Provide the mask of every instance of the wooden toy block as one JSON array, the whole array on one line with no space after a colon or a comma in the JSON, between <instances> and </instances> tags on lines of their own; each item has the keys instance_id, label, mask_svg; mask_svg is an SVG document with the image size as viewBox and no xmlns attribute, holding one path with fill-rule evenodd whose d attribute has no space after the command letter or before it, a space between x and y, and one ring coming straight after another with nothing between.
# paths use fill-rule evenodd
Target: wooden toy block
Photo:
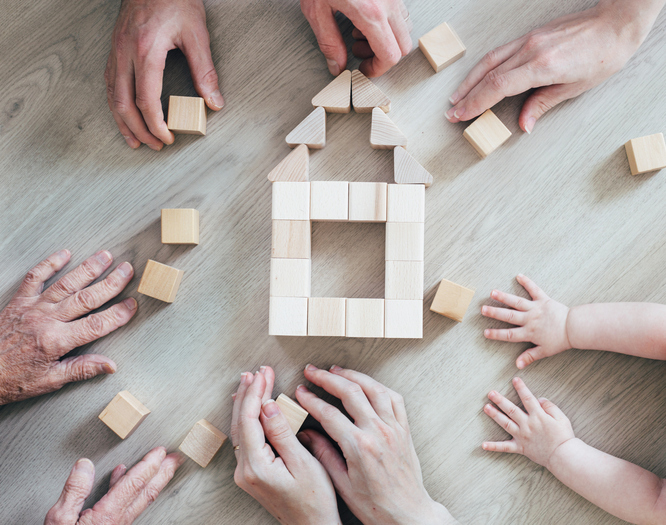
<instances>
[{"instance_id":1,"label":"wooden toy block","mask_svg":"<svg viewBox=\"0 0 666 525\"><path fill-rule=\"evenodd\" d=\"M269 335L278 336L307 336L308 314L308 298L304 297L270 297L269 316Z\"/></svg>"},{"instance_id":2,"label":"wooden toy block","mask_svg":"<svg viewBox=\"0 0 666 525\"><path fill-rule=\"evenodd\" d=\"M325 146L326 138L326 110L322 107L317 107L295 128L287 135L286 140L287 144L292 148L298 145L303 144L307 145L310 149L321 149Z\"/></svg>"},{"instance_id":3,"label":"wooden toy block","mask_svg":"<svg viewBox=\"0 0 666 525\"><path fill-rule=\"evenodd\" d=\"M385 222L387 218L387 183L355 182L349 183L349 221L372 222Z\"/></svg>"},{"instance_id":4,"label":"wooden toy block","mask_svg":"<svg viewBox=\"0 0 666 525\"><path fill-rule=\"evenodd\" d=\"M102 412L98 418L103 422L122 439L125 439L132 434L151 412L127 390L119 392Z\"/></svg>"},{"instance_id":5,"label":"wooden toy block","mask_svg":"<svg viewBox=\"0 0 666 525\"><path fill-rule=\"evenodd\" d=\"M425 185L420 185L388 184L387 215L387 222L424 222L425 218Z\"/></svg>"},{"instance_id":6,"label":"wooden toy block","mask_svg":"<svg viewBox=\"0 0 666 525\"><path fill-rule=\"evenodd\" d=\"M310 220L310 182L274 182L272 186L272 219L277 220Z\"/></svg>"},{"instance_id":7,"label":"wooden toy block","mask_svg":"<svg viewBox=\"0 0 666 525\"><path fill-rule=\"evenodd\" d=\"M309 148L304 144L299 145L272 170L268 175L268 180L272 182L280 181L307 182L309 179Z\"/></svg>"},{"instance_id":8,"label":"wooden toy block","mask_svg":"<svg viewBox=\"0 0 666 525\"><path fill-rule=\"evenodd\" d=\"M459 322L462 322L465 313L471 302L475 291L456 284L447 280L442 280L439 286L432 304L430 310Z\"/></svg>"},{"instance_id":9,"label":"wooden toy block","mask_svg":"<svg viewBox=\"0 0 666 525\"><path fill-rule=\"evenodd\" d=\"M402 147L399 146L394 148L394 179L397 184L424 184L427 188L433 183L433 176L422 166Z\"/></svg>"},{"instance_id":10,"label":"wooden toy block","mask_svg":"<svg viewBox=\"0 0 666 525\"><path fill-rule=\"evenodd\" d=\"M386 261L424 261L424 223L397 223L387 222L386 227Z\"/></svg>"},{"instance_id":11,"label":"wooden toy block","mask_svg":"<svg viewBox=\"0 0 666 525\"><path fill-rule=\"evenodd\" d=\"M309 300L308 315L308 336L339 336L344 337L346 332L346 326L345 307L346 299L342 298L330 298L312 297Z\"/></svg>"},{"instance_id":12,"label":"wooden toy block","mask_svg":"<svg viewBox=\"0 0 666 525\"><path fill-rule=\"evenodd\" d=\"M197 97L169 96L169 102L167 128L175 133L183 134L206 135L206 106L203 98Z\"/></svg>"},{"instance_id":13,"label":"wooden toy block","mask_svg":"<svg viewBox=\"0 0 666 525\"><path fill-rule=\"evenodd\" d=\"M380 338L384 337L384 299L354 299L347 299L346 306L346 337L361 337Z\"/></svg>"},{"instance_id":14,"label":"wooden toy block","mask_svg":"<svg viewBox=\"0 0 666 525\"><path fill-rule=\"evenodd\" d=\"M215 427L205 419L201 419L192 428L186 437L180 445L178 449L204 468L207 466L227 439L226 435Z\"/></svg>"},{"instance_id":15,"label":"wooden toy block","mask_svg":"<svg viewBox=\"0 0 666 525\"><path fill-rule=\"evenodd\" d=\"M272 250L271 257L276 258L301 259L310 259L311 255L311 223L309 221L272 220Z\"/></svg>"},{"instance_id":16,"label":"wooden toy block","mask_svg":"<svg viewBox=\"0 0 666 525\"><path fill-rule=\"evenodd\" d=\"M466 49L459 37L447 23L443 23L424 35L419 40L419 47L435 71L439 72L462 57L465 53Z\"/></svg>"},{"instance_id":17,"label":"wooden toy block","mask_svg":"<svg viewBox=\"0 0 666 525\"><path fill-rule=\"evenodd\" d=\"M423 300L391 300L387 299L385 302L385 338L423 338Z\"/></svg>"},{"instance_id":18,"label":"wooden toy block","mask_svg":"<svg viewBox=\"0 0 666 525\"><path fill-rule=\"evenodd\" d=\"M311 185L311 204L310 219L313 221L347 221L349 218L349 183L336 181L314 181L310 183Z\"/></svg>"},{"instance_id":19,"label":"wooden toy block","mask_svg":"<svg viewBox=\"0 0 666 525\"><path fill-rule=\"evenodd\" d=\"M491 110L487 110L465 129L463 135L474 148L483 159L506 141L511 135L511 133Z\"/></svg>"},{"instance_id":20,"label":"wooden toy block","mask_svg":"<svg viewBox=\"0 0 666 525\"><path fill-rule=\"evenodd\" d=\"M424 265L423 261L386 261L385 266L385 299L423 300L424 280Z\"/></svg>"},{"instance_id":21,"label":"wooden toy block","mask_svg":"<svg viewBox=\"0 0 666 525\"><path fill-rule=\"evenodd\" d=\"M270 270L270 296L277 297L309 297L311 292L311 259L294 259L272 258Z\"/></svg>"},{"instance_id":22,"label":"wooden toy block","mask_svg":"<svg viewBox=\"0 0 666 525\"><path fill-rule=\"evenodd\" d=\"M349 113L351 110L351 82L352 76L351 71L345 70L322 90L312 99L312 105L316 107L323 107L329 113Z\"/></svg>"},{"instance_id":23,"label":"wooden toy block","mask_svg":"<svg viewBox=\"0 0 666 525\"><path fill-rule=\"evenodd\" d=\"M379 88L362 73L358 69L352 72L351 88L352 98L352 104L356 113L370 113L374 108L378 108L385 112L390 112L391 101Z\"/></svg>"},{"instance_id":24,"label":"wooden toy block","mask_svg":"<svg viewBox=\"0 0 666 525\"><path fill-rule=\"evenodd\" d=\"M163 244L199 244L199 214L198 210L192 209L161 209L161 239Z\"/></svg>"},{"instance_id":25,"label":"wooden toy block","mask_svg":"<svg viewBox=\"0 0 666 525\"><path fill-rule=\"evenodd\" d=\"M390 149L399 146L407 146L407 139L399 129L383 111L378 108L373 108L372 113L371 134L370 139L371 147L375 149Z\"/></svg>"},{"instance_id":26,"label":"wooden toy block","mask_svg":"<svg viewBox=\"0 0 666 525\"><path fill-rule=\"evenodd\" d=\"M176 269L152 260L148 260L137 291L140 293L171 304L175 299L180 284L185 271Z\"/></svg>"},{"instance_id":27,"label":"wooden toy block","mask_svg":"<svg viewBox=\"0 0 666 525\"><path fill-rule=\"evenodd\" d=\"M666 168L666 144L663 133L659 133L630 140L625 145L626 152L629 162L632 175L642 174Z\"/></svg>"},{"instance_id":28,"label":"wooden toy block","mask_svg":"<svg viewBox=\"0 0 666 525\"><path fill-rule=\"evenodd\" d=\"M304 409L295 401L283 394L280 394L275 401L278 405L282 413L288 421L290 427L294 434L297 434L308 415L308 412Z\"/></svg>"}]
</instances>

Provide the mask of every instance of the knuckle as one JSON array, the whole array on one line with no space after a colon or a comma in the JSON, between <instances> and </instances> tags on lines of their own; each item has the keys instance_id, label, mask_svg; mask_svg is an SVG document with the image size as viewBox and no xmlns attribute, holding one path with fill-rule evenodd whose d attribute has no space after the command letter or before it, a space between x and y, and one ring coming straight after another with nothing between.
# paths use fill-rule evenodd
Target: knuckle
<instances>
[{"instance_id":1,"label":"knuckle","mask_svg":"<svg viewBox=\"0 0 666 525\"><path fill-rule=\"evenodd\" d=\"M338 410L334 407L330 405L326 405L321 411L321 416L323 420L329 420L333 419L337 416L338 412Z\"/></svg>"},{"instance_id":2,"label":"knuckle","mask_svg":"<svg viewBox=\"0 0 666 525\"><path fill-rule=\"evenodd\" d=\"M118 98L114 93L113 104L113 109L122 117L127 117L132 113L133 109L130 103L123 99Z\"/></svg>"},{"instance_id":3,"label":"knuckle","mask_svg":"<svg viewBox=\"0 0 666 525\"><path fill-rule=\"evenodd\" d=\"M382 20L385 16L384 10L382 6L378 1L374 0L361 0L357 6L358 11L360 12L365 19L372 22L376 22Z\"/></svg>"},{"instance_id":4,"label":"knuckle","mask_svg":"<svg viewBox=\"0 0 666 525\"><path fill-rule=\"evenodd\" d=\"M508 84L508 80L505 74L501 73L496 70L492 70L487 73L485 78L486 84L497 91L502 92L506 89Z\"/></svg>"},{"instance_id":5,"label":"knuckle","mask_svg":"<svg viewBox=\"0 0 666 525\"><path fill-rule=\"evenodd\" d=\"M90 290L86 289L79 292L73 296L75 304L78 310L81 310L87 312L91 311L96 308L96 300L94 292Z\"/></svg>"},{"instance_id":6,"label":"knuckle","mask_svg":"<svg viewBox=\"0 0 666 525\"><path fill-rule=\"evenodd\" d=\"M90 315L86 320L86 327L89 333L94 336L101 334L104 330L105 326L105 322L103 317L99 315Z\"/></svg>"},{"instance_id":7,"label":"knuckle","mask_svg":"<svg viewBox=\"0 0 666 525\"><path fill-rule=\"evenodd\" d=\"M202 75L201 80L203 84L212 87L218 85L218 75L215 68L210 68L206 73Z\"/></svg>"},{"instance_id":8,"label":"knuckle","mask_svg":"<svg viewBox=\"0 0 666 525\"><path fill-rule=\"evenodd\" d=\"M533 52L539 50L545 42L545 38L542 34L535 32L531 32L528 36L523 47L524 50L528 52Z\"/></svg>"},{"instance_id":9,"label":"knuckle","mask_svg":"<svg viewBox=\"0 0 666 525\"><path fill-rule=\"evenodd\" d=\"M135 98L135 103L138 109L143 113L152 109L154 105L153 101L144 93L138 93Z\"/></svg>"},{"instance_id":10,"label":"knuckle","mask_svg":"<svg viewBox=\"0 0 666 525\"><path fill-rule=\"evenodd\" d=\"M345 387L345 394L351 397L353 397L358 396L358 395L363 393L363 391L361 387L356 383L351 383Z\"/></svg>"},{"instance_id":11,"label":"knuckle","mask_svg":"<svg viewBox=\"0 0 666 525\"><path fill-rule=\"evenodd\" d=\"M29 283L36 283L41 281L41 274L42 276L41 268L38 266L28 271L24 279L24 282Z\"/></svg>"},{"instance_id":12,"label":"knuckle","mask_svg":"<svg viewBox=\"0 0 666 525\"><path fill-rule=\"evenodd\" d=\"M360 452L364 454L375 455L376 449L377 451L377 446L374 439L370 437L365 434L360 434L356 439L357 446Z\"/></svg>"},{"instance_id":13,"label":"knuckle","mask_svg":"<svg viewBox=\"0 0 666 525\"><path fill-rule=\"evenodd\" d=\"M497 49L493 49L484 55L480 62L487 67L491 67L499 61L499 54Z\"/></svg>"},{"instance_id":14,"label":"knuckle","mask_svg":"<svg viewBox=\"0 0 666 525\"><path fill-rule=\"evenodd\" d=\"M150 32L140 32L136 37L136 55L139 60L147 58L150 54L154 46L155 42L155 36Z\"/></svg>"},{"instance_id":15,"label":"knuckle","mask_svg":"<svg viewBox=\"0 0 666 525\"><path fill-rule=\"evenodd\" d=\"M507 420L502 426L508 433L511 427L511 421L509 420Z\"/></svg>"},{"instance_id":16,"label":"knuckle","mask_svg":"<svg viewBox=\"0 0 666 525\"><path fill-rule=\"evenodd\" d=\"M506 341L512 341L514 338L514 334L513 330L508 330L504 333L506 333Z\"/></svg>"},{"instance_id":17,"label":"knuckle","mask_svg":"<svg viewBox=\"0 0 666 525\"><path fill-rule=\"evenodd\" d=\"M75 362L67 363L66 370L66 376L69 381L82 381L90 379L96 375L93 367L89 365L77 366Z\"/></svg>"},{"instance_id":18,"label":"knuckle","mask_svg":"<svg viewBox=\"0 0 666 525\"><path fill-rule=\"evenodd\" d=\"M150 505L158 498L160 492L158 488L153 486L150 486L146 488L145 492L145 496L149 506Z\"/></svg>"}]
</instances>

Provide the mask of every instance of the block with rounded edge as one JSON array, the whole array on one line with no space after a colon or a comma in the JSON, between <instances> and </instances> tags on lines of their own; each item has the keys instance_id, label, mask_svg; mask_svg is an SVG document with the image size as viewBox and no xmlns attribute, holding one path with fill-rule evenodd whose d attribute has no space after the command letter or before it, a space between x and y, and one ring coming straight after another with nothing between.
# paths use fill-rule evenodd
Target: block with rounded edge
<instances>
[{"instance_id":1,"label":"block with rounded edge","mask_svg":"<svg viewBox=\"0 0 666 525\"><path fill-rule=\"evenodd\" d=\"M387 183L357 182L349 182L349 220L360 222L385 222L387 219Z\"/></svg>"},{"instance_id":2,"label":"block with rounded edge","mask_svg":"<svg viewBox=\"0 0 666 525\"><path fill-rule=\"evenodd\" d=\"M346 337L380 338L384 337L384 299L348 298L346 302Z\"/></svg>"},{"instance_id":3,"label":"block with rounded edge","mask_svg":"<svg viewBox=\"0 0 666 525\"><path fill-rule=\"evenodd\" d=\"M226 435L206 420L201 418L192 428L186 437L180 445L178 449L204 468L207 466L227 439Z\"/></svg>"},{"instance_id":4,"label":"block with rounded edge","mask_svg":"<svg viewBox=\"0 0 666 525\"><path fill-rule=\"evenodd\" d=\"M102 421L123 440L131 435L151 412L137 399L129 391L125 390L118 393L102 412L98 417Z\"/></svg>"},{"instance_id":5,"label":"block with rounded edge","mask_svg":"<svg viewBox=\"0 0 666 525\"><path fill-rule=\"evenodd\" d=\"M168 129L179 134L185 134L206 135L206 106L203 98L197 97L169 96L169 103L167 125Z\"/></svg>"},{"instance_id":6,"label":"block with rounded edge","mask_svg":"<svg viewBox=\"0 0 666 525\"><path fill-rule=\"evenodd\" d=\"M347 221L349 218L349 183L336 181L314 181L310 183L311 187L311 200L310 219L313 221Z\"/></svg>"},{"instance_id":7,"label":"block with rounded edge","mask_svg":"<svg viewBox=\"0 0 666 525\"><path fill-rule=\"evenodd\" d=\"M373 108L372 114L370 144L373 149L392 149L397 146L407 146L407 138L386 114L379 108Z\"/></svg>"},{"instance_id":8,"label":"block with rounded edge","mask_svg":"<svg viewBox=\"0 0 666 525\"><path fill-rule=\"evenodd\" d=\"M463 135L474 148L483 159L506 141L511 136L511 132L506 127L493 112L489 109L480 116L470 125L465 129Z\"/></svg>"},{"instance_id":9,"label":"block with rounded edge","mask_svg":"<svg viewBox=\"0 0 666 525\"><path fill-rule=\"evenodd\" d=\"M385 302L385 337L390 338L423 338L423 300L391 300L387 299Z\"/></svg>"},{"instance_id":10,"label":"block with rounded edge","mask_svg":"<svg viewBox=\"0 0 666 525\"><path fill-rule=\"evenodd\" d=\"M391 103L390 99L369 79L357 69L352 72L351 86L352 96L352 105L356 113L369 113L375 108L379 108L385 113L390 111Z\"/></svg>"},{"instance_id":11,"label":"block with rounded edge","mask_svg":"<svg viewBox=\"0 0 666 525\"><path fill-rule=\"evenodd\" d=\"M419 47L435 71L440 72L451 64L459 59L465 54L466 48L454 30L447 23L443 23L427 33L419 39Z\"/></svg>"},{"instance_id":12,"label":"block with rounded edge","mask_svg":"<svg viewBox=\"0 0 666 525\"><path fill-rule=\"evenodd\" d=\"M309 148L304 144L300 144L289 153L268 175L268 180L272 182L307 182L309 179Z\"/></svg>"},{"instance_id":13,"label":"block with rounded edge","mask_svg":"<svg viewBox=\"0 0 666 525\"><path fill-rule=\"evenodd\" d=\"M666 144L663 133L658 133L651 135L629 140L625 145L626 152L629 162L632 175L642 174L660 170L666 167Z\"/></svg>"},{"instance_id":14,"label":"block with rounded edge","mask_svg":"<svg viewBox=\"0 0 666 525\"><path fill-rule=\"evenodd\" d=\"M388 187L387 222L411 222L416 223L425 221L425 186L420 184L390 184Z\"/></svg>"},{"instance_id":15,"label":"block with rounded edge","mask_svg":"<svg viewBox=\"0 0 666 525\"><path fill-rule=\"evenodd\" d=\"M269 316L269 335L278 336L307 336L308 316L308 297L270 297Z\"/></svg>"},{"instance_id":16,"label":"block with rounded edge","mask_svg":"<svg viewBox=\"0 0 666 525\"><path fill-rule=\"evenodd\" d=\"M271 258L270 277L270 296L275 297L309 297L311 290L311 259L299 259Z\"/></svg>"},{"instance_id":17,"label":"block with rounded edge","mask_svg":"<svg viewBox=\"0 0 666 525\"><path fill-rule=\"evenodd\" d=\"M322 107L316 107L302 122L287 135L286 140L287 144L293 148L301 144L305 144L311 149L321 149L325 146L326 140L326 110Z\"/></svg>"},{"instance_id":18,"label":"block with rounded edge","mask_svg":"<svg viewBox=\"0 0 666 525\"><path fill-rule=\"evenodd\" d=\"M161 209L161 239L163 244L199 244L199 212L195 209Z\"/></svg>"},{"instance_id":19,"label":"block with rounded edge","mask_svg":"<svg viewBox=\"0 0 666 525\"><path fill-rule=\"evenodd\" d=\"M346 303L346 299L342 298L332 298L312 297L309 300L308 313L308 336L337 336L344 337L346 332L346 318L345 313Z\"/></svg>"},{"instance_id":20,"label":"block with rounded edge","mask_svg":"<svg viewBox=\"0 0 666 525\"><path fill-rule=\"evenodd\" d=\"M280 410L287 420L291 429L295 435L297 434L308 415L308 412L304 409L295 401L283 394L280 394L275 401L280 408Z\"/></svg>"},{"instance_id":21,"label":"block with rounded edge","mask_svg":"<svg viewBox=\"0 0 666 525\"><path fill-rule=\"evenodd\" d=\"M174 301L184 274L184 270L179 270L152 260L148 260L137 291L140 293L159 300L170 303Z\"/></svg>"},{"instance_id":22,"label":"block with rounded edge","mask_svg":"<svg viewBox=\"0 0 666 525\"><path fill-rule=\"evenodd\" d=\"M430 310L459 322L461 323L474 295L475 291L459 285L445 279L441 281L432 304Z\"/></svg>"},{"instance_id":23,"label":"block with rounded edge","mask_svg":"<svg viewBox=\"0 0 666 525\"><path fill-rule=\"evenodd\" d=\"M349 113L351 110L351 71L346 70L341 73L323 89L312 99L312 105L316 107L323 107L329 113Z\"/></svg>"}]
</instances>

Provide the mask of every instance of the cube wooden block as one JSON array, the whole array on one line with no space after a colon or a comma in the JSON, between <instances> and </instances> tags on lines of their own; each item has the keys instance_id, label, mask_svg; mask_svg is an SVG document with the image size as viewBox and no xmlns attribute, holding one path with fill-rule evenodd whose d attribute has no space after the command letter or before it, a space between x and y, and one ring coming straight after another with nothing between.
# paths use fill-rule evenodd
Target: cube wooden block
<instances>
[{"instance_id":1,"label":"cube wooden block","mask_svg":"<svg viewBox=\"0 0 666 525\"><path fill-rule=\"evenodd\" d=\"M277 220L310 220L310 182L280 182L272 183L272 219Z\"/></svg>"},{"instance_id":2,"label":"cube wooden block","mask_svg":"<svg viewBox=\"0 0 666 525\"><path fill-rule=\"evenodd\" d=\"M443 23L432 30L419 39L419 47L435 71L439 72L462 57L465 53L466 49L464 45L456 33L447 23Z\"/></svg>"},{"instance_id":3,"label":"cube wooden block","mask_svg":"<svg viewBox=\"0 0 666 525\"><path fill-rule=\"evenodd\" d=\"M180 284L185 272L152 260L148 260L137 291L142 294L146 295L165 302L172 303L175 299Z\"/></svg>"},{"instance_id":4,"label":"cube wooden block","mask_svg":"<svg viewBox=\"0 0 666 525\"><path fill-rule=\"evenodd\" d=\"M349 298L346 303L346 337L363 337L380 338L384 337L384 299L367 299Z\"/></svg>"},{"instance_id":5,"label":"cube wooden block","mask_svg":"<svg viewBox=\"0 0 666 525\"><path fill-rule=\"evenodd\" d=\"M351 182L349 185L349 221L372 222L385 222L387 219L387 183L357 182Z\"/></svg>"},{"instance_id":6,"label":"cube wooden block","mask_svg":"<svg viewBox=\"0 0 666 525\"><path fill-rule=\"evenodd\" d=\"M227 436L206 420L202 419L195 424L190 431L179 447L179 450L189 457L202 467L206 467L210 462L226 440Z\"/></svg>"},{"instance_id":7,"label":"cube wooden block","mask_svg":"<svg viewBox=\"0 0 666 525\"><path fill-rule=\"evenodd\" d=\"M386 261L424 261L424 223L396 223L388 222L386 225Z\"/></svg>"},{"instance_id":8,"label":"cube wooden block","mask_svg":"<svg viewBox=\"0 0 666 525\"><path fill-rule=\"evenodd\" d=\"M312 297L309 300L308 313L308 336L339 336L344 337L346 332L346 320L345 313L346 299L342 298L330 298Z\"/></svg>"},{"instance_id":9,"label":"cube wooden block","mask_svg":"<svg viewBox=\"0 0 666 525\"><path fill-rule=\"evenodd\" d=\"M506 141L512 135L508 129L491 110L487 110L465 129L463 135L474 148L483 159Z\"/></svg>"},{"instance_id":10,"label":"cube wooden block","mask_svg":"<svg viewBox=\"0 0 666 525\"><path fill-rule=\"evenodd\" d=\"M102 412L99 417L106 425L122 439L129 437L138 427L151 412L128 391L120 391L113 399Z\"/></svg>"},{"instance_id":11,"label":"cube wooden block","mask_svg":"<svg viewBox=\"0 0 666 525\"><path fill-rule=\"evenodd\" d=\"M327 181L311 181L310 219L314 221L347 221L349 218L349 182Z\"/></svg>"},{"instance_id":12,"label":"cube wooden block","mask_svg":"<svg viewBox=\"0 0 666 525\"><path fill-rule=\"evenodd\" d=\"M272 252L271 257L275 258L308 259L311 257L311 221L272 220Z\"/></svg>"},{"instance_id":13,"label":"cube wooden block","mask_svg":"<svg viewBox=\"0 0 666 525\"><path fill-rule=\"evenodd\" d=\"M275 401L278 405L282 413L288 421L290 427L294 434L297 434L308 415L308 412L304 409L296 402L284 394L280 394Z\"/></svg>"},{"instance_id":14,"label":"cube wooden block","mask_svg":"<svg viewBox=\"0 0 666 525\"><path fill-rule=\"evenodd\" d=\"M630 140L625 145L626 152L629 162L632 175L641 174L659 170L666 168L666 144L663 133L659 133Z\"/></svg>"},{"instance_id":15,"label":"cube wooden block","mask_svg":"<svg viewBox=\"0 0 666 525\"><path fill-rule=\"evenodd\" d=\"M390 184L388 187L387 222L424 222L425 218L425 186L420 184Z\"/></svg>"},{"instance_id":16,"label":"cube wooden block","mask_svg":"<svg viewBox=\"0 0 666 525\"><path fill-rule=\"evenodd\" d=\"M387 299L385 302L385 337L390 338L423 338L423 300L391 300Z\"/></svg>"},{"instance_id":17,"label":"cube wooden block","mask_svg":"<svg viewBox=\"0 0 666 525\"><path fill-rule=\"evenodd\" d=\"M442 280L439 286L432 304L430 310L452 319L456 321L461 322L472 300L475 291L456 284L447 280Z\"/></svg>"},{"instance_id":18,"label":"cube wooden block","mask_svg":"<svg viewBox=\"0 0 666 525\"><path fill-rule=\"evenodd\" d=\"M271 258L270 279L270 296L275 297L309 297L311 292L311 259L295 259Z\"/></svg>"},{"instance_id":19,"label":"cube wooden block","mask_svg":"<svg viewBox=\"0 0 666 525\"><path fill-rule=\"evenodd\" d=\"M386 261L385 266L385 299L419 300L423 300L424 278L424 261Z\"/></svg>"},{"instance_id":20,"label":"cube wooden block","mask_svg":"<svg viewBox=\"0 0 666 525\"><path fill-rule=\"evenodd\" d=\"M206 106L203 98L197 97L170 96L169 101L167 127L174 133L185 134L206 135Z\"/></svg>"},{"instance_id":21,"label":"cube wooden block","mask_svg":"<svg viewBox=\"0 0 666 525\"><path fill-rule=\"evenodd\" d=\"M195 209L161 209L161 239L163 244L199 244L199 212Z\"/></svg>"},{"instance_id":22,"label":"cube wooden block","mask_svg":"<svg viewBox=\"0 0 666 525\"><path fill-rule=\"evenodd\" d=\"M304 297L271 297L269 311L269 335L280 336L307 336L308 318L308 298Z\"/></svg>"}]
</instances>

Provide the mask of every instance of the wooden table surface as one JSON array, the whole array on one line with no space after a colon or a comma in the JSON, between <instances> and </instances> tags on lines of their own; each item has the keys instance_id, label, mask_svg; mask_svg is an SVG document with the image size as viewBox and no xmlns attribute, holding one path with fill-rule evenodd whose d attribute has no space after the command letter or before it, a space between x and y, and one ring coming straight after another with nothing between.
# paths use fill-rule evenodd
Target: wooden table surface
<instances>
[{"instance_id":1,"label":"wooden table surface","mask_svg":"<svg viewBox=\"0 0 666 525\"><path fill-rule=\"evenodd\" d=\"M134 265L137 275L120 297L136 296L140 309L129 325L78 352L100 352L117 361L117 374L65 387L60 392L0 408L0 523L40 523L60 492L71 466L79 456L94 460L98 477L89 506L106 491L111 469L119 463L133 464L154 445L175 449L192 425L202 417L229 433L232 397L242 371L270 364L277 372L276 391L292 395L308 361L324 367L336 364L366 372L404 395L427 489L464 524L615 524L619 522L560 484L549 472L521 456L495 455L480 450L481 441L507 435L481 411L488 391L495 388L517 399L511 387L515 357L529 345L486 341L482 329L501 325L479 315L493 287L524 294L513 279L520 271L532 277L555 298L570 305L596 301L666 301L666 173L631 177L623 145L630 138L666 131L666 13L662 13L645 43L623 70L599 87L551 111L528 137L516 125L523 95L499 103L494 110L514 134L504 146L482 162L462 136L464 124L451 125L444 118L450 94L484 53L558 16L593 5L590 1L541 2L472 0L410 2L414 40L442 21L450 22L467 46L466 56L436 76L418 49L376 82L393 100L390 117L410 139L410 151L436 178L426 195L424 340L372 340L333 338L278 338L268 336L271 187L265 176L289 151L283 137L311 111L310 98L332 79L296 1L217 1L206 5L213 52L227 106L209 117L207 137L180 136L159 154L145 147L131 152L118 132L107 106L103 74L119 4L116 0L5 0L0 18L0 305L6 305L26 271L53 251L67 246L74 254L68 270L102 247ZM609 353L572 350L518 372L535 392L556 402L571 419L578 438L666 477L666 364ZM187 461L158 500L137 522L161 524L272 523L272 517L233 483L234 456L228 442L206 470ZM383 297L383 224L316 224L313 233L313 295ZM312 180L392 181L392 153L369 148L370 116L353 113L328 117L328 147L311 155ZM96 418L115 393L127 388L153 411L130 440L121 441ZM162 207L194 207L201 211L201 244L195 248L161 245L159 215ZM135 292L149 257L186 271L176 302L169 306ZM477 290L466 318L461 325L427 310L442 277ZM194 95L182 54L168 59L163 101L171 94Z\"/></svg>"}]
</instances>

